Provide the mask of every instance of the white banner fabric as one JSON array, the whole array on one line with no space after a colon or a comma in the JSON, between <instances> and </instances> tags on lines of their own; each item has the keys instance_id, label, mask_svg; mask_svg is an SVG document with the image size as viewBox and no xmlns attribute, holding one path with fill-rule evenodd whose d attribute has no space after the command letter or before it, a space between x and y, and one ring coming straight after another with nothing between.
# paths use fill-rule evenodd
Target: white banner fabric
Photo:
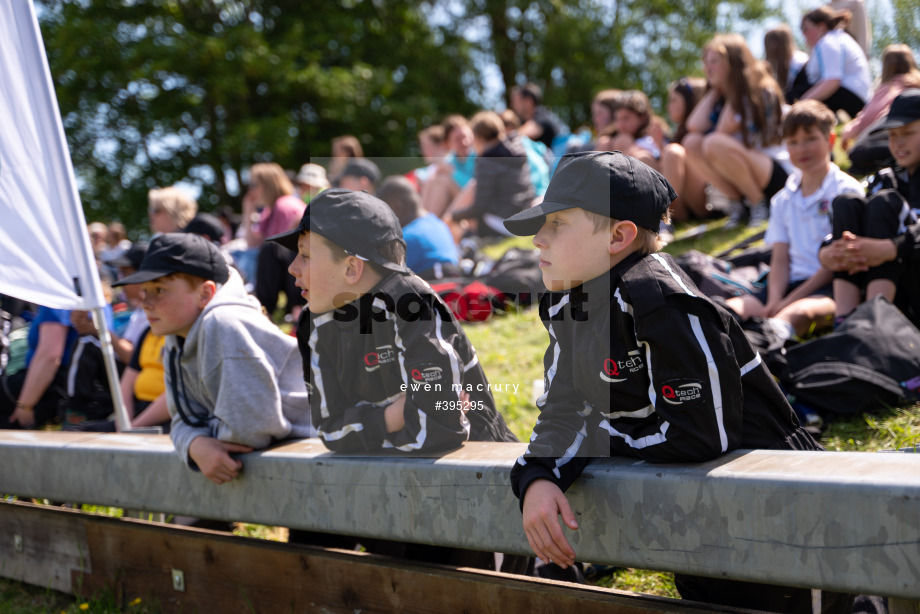
<instances>
[{"instance_id":1,"label":"white banner fabric","mask_svg":"<svg viewBox=\"0 0 920 614\"><path fill-rule=\"evenodd\" d=\"M88 235L58 106L34 7L31 0L1 0L0 5L0 293L49 307L67 309L89 309L105 304Z\"/></svg>"}]
</instances>

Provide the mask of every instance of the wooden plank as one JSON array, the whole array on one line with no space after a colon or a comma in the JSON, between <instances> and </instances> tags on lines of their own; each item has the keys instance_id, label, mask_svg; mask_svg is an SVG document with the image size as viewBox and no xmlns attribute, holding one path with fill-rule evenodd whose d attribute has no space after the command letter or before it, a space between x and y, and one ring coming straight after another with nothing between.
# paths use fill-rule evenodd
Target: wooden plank
<instances>
[{"instance_id":1,"label":"wooden plank","mask_svg":"<svg viewBox=\"0 0 920 614\"><path fill-rule=\"evenodd\" d=\"M889 600L889 614L920 614L920 601L916 600L902 599L893 598Z\"/></svg>"},{"instance_id":2,"label":"wooden plank","mask_svg":"<svg viewBox=\"0 0 920 614\"><path fill-rule=\"evenodd\" d=\"M402 612L406 613L509 612L548 612L573 611L589 614L613 611L632 614L672 611L726 611L722 608L688 607L676 600L636 596L618 591L582 587L491 572L414 564L381 556L283 544L233 537L196 529L155 527L131 521L113 522L88 521L86 531L92 557L93 574L84 576L83 588L91 589L109 585L112 578L118 578L118 590L126 601L138 597L157 600L164 612L195 611L299 612L370 613ZM172 588L173 569L183 572L185 591L179 593Z\"/></svg>"},{"instance_id":3,"label":"wooden plank","mask_svg":"<svg viewBox=\"0 0 920 614\"><path fill-rule=\"evenodd\" d=\"M73 570L90 571L87 544L82 522L75 521L73 514L81 515L71 510L56 509L58 513L44 514L34 513L39 507L20 503L3 503L0 518L0 576L34 585L72 594L71 578Z\"/></svg>"},{"instance_id":4,"label":"wooden plank","mask_svg":"<svg viewBox=\"0 0 920 614\"><path fill-rule=\"evenodd\" d=\"M666 612L745 612L657 597L641 596L625 592L470 569L423 565L375 555L269 542L196 529L159 525L131 519L116 519L19 503L0 503L0 527L15 517L19 526L55 526L54 538L75 543L74 535L83 535L90 566L73 566L72 591L87 599L104 591L113 595L121 607L138 597L165 614L176 612L310 612L336 614L370 613L445 614L500 611L545 613L556 612L647 614ZM173 570L183 572L184 591L173 589ZM40 561L33 557L32 563L40 570Z\"/></svg>"}]
</instances>

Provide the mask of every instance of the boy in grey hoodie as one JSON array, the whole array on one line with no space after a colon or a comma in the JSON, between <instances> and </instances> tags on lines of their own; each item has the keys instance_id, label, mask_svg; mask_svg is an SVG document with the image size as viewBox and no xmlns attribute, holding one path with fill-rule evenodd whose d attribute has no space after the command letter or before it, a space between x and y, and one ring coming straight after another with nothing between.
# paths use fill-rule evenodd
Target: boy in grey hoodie
<instances>
[{"instance_id":1,"label":"boy in grey hoodie","mask_svg":"<svg viewBox=\"0 0 920 614\"><path fill-rule=\"evenodd\" d=\"M173 233L160 235L152 241L138 272L115 284L142 284L142 305L153 333L166 336L164 357L167 402L172 421L170 434L181 460L219 485L236 478L243 464L231 455L266 447L275 440L314 436L296 340L280 331L262 312L257 300L245 293L241 277L230 269L214 244L194 234Z\"/></svg>"}]
</instances>

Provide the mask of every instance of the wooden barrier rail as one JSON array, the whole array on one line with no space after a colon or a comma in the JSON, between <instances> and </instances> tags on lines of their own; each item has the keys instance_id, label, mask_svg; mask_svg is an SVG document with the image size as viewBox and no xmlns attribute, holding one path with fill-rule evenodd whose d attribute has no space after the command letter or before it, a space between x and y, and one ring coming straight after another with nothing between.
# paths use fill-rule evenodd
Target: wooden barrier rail
<instances>
[{"instance_id":1,"label":"wooden barrier rail","mask_svg":"<svg viewBox=\"0 0 920 614\"><path fill-rule=\"evenodd\" d=\"M365 613L442 614L508 612L578 612L582 614L651 614L750 613L743 610L481 570L418 563L363 553L286 544L197 529L107 517L24 503L0 503L0 575L88 598L102 598L132 612L130 604L140 598L147 610L161 613L218 612L350 614Z\"/></svg>"},{"instance_id":2,"label":"wooden barrier rail","mask_svg":"<svg viewBox=\"0 0 920 614\"><path fill-rule=\"evenodd\" d=\"M735 451L709 463L655 465L628 459L595 460L568 493L582 529L568 533L580 560L709 576L882 595L909 601L920 599L920 455L896 454ZM0 492L11 494L355 535L512 553L528 553L517 502L510 492L508 473L524 444L471 444L438 458L379 456L349 457L329 454L317 440L298 441L244 456L241 478L220 488L180 463L167 436L26 432L0 432Z\"/></svg>"}]
</instances>

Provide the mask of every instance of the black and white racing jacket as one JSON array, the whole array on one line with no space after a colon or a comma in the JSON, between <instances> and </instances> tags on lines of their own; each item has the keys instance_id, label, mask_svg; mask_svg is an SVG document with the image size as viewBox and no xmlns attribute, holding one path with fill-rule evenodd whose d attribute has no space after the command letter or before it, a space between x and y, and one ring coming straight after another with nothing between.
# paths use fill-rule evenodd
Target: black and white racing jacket
<instances>
[{"instance_id":1,"label":"black and white racing jacket","mask_svg":"<svg viewBox=\"0 0 920 614\"><path fill-rule=\"evenodd\" d=\"M498 412L476 352L446 305L427 283L413 275L391 274L356 302L317 316L304 309L296 335L303 360L313 422L326 446L336 452L395 450L406 452L426 452L453 448L465 441L516 441ZM406 394L404 429L388 435L384 422L384 409L402 394ZM458 404L462 392L467 392L474 406L464 415Z\"/></svg>"},{"instance_id":2,"label":"black and white racing jacket","mask_svg":"<svg viewBox=\"0 0 920 614\"><path fill-rule=\"evenodd\" d=\"M513 490L520 499L533 479L549 479L566 490L592 457L629 456L653 462L695 462L708 460L739 447L760 448L821 449L806 432L800 429L793 410L732 316L703 296L668 254L656 253L645 257L633 253L606 274L568 292L545 294L539 308L551 340L544 358L546 393L536 402L541 411L526 453L516 462L511 475Z\"/></svg>"}]
</instances>

